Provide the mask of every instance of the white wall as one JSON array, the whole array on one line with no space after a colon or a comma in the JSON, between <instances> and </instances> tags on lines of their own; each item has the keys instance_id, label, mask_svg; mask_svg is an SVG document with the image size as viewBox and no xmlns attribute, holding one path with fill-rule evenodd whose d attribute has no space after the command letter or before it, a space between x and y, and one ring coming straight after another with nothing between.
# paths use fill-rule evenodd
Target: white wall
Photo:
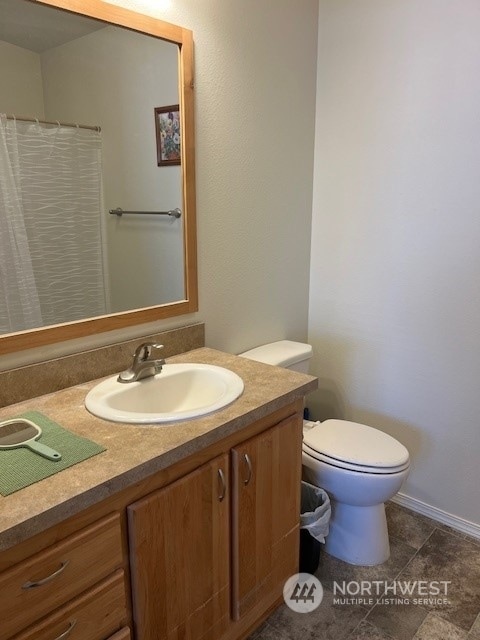
<instances>
[{"instance_id":1,"label":"white wall","mask_svg":"<svg viewBox=\"0 0 480 640\"><path fill-rule=\"evenodd\" d=\"M0 40L0 85L1 89L0 106L0 112L19 116L44 117L43 93L41 73L40 58L38 54Z\"/></svg>"},{"instance_id":2,"label":"white wall","mask_svg":"<svg viewBox=\"0 0 480 640\"><path fill-rule=\"evenodd\" d=\"M397 437L409 448L414 466L402 492L440 510L480 524L479 484L480 358L480 37L480 4L475 0L320 0L317 117L309 325L309 339L315 350L314 373L320 377L321 390L311 404L318 418L338 416L371 424Z\"/></svg>"},{"instance_id":3,"label":"white wall","mask_svg":"<svg viewBox=\"0 0 480 640\"><path fill-rule=\"evenodd\" d=\"M178 51L175 45L126 30L110 27L95 32L45 52L41 55L44 85L45 109L47 118L102 126L104 205L111 311L121 311L184 299L184 281L182 220L157 216L124 216L120 218L108 214L108 210L120 207L125 210L164 211L183 206L180 166L157 167L154 107L178 104Z\"/></svg>"}]
</instances>

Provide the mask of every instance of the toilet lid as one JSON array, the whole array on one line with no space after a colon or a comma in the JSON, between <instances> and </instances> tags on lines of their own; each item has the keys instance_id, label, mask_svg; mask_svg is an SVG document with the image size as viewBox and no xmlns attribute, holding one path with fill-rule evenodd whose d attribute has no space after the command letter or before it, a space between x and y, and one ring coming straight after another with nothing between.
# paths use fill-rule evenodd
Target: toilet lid
<instances>
[{"instance_id":1,"label":"toilet lid","mask_svg":"<svg viewBox=\"0 0 480 640\"><path fill-rule=\"evenodd\" d=\"M353 422L332 419L321 423L304 433L304 443L314 452L342 463L347 463L360 467L389 468L404 467L409 461L409 454L407 449L394 438L383 432L368 426Z\"/></svg>"}]
</instances>

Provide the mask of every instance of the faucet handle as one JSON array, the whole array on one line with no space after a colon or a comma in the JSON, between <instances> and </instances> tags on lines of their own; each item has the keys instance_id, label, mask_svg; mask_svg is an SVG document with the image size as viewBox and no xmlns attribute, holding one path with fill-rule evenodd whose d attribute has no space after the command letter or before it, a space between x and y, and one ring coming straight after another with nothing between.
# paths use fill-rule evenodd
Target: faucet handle
<instances>
[{"instance_id":1,"label":"faucet handle","mask_svg":"<svg viewBox=\"0 0 480 640\"><path fill-rule=\"evenodd\" d=\"M162 344L156 343L152 343L150 346L150 351L148 355L149 358L152 353L153 352L151 351L164 349L164 345Z\"/></svg>"},{"instance_id":2,"label":"faucet handle","mask_svg":"<svg viewBox=\"0 0 480 640\"><path fill-rule=\"evenodd\" d=\"M163 349L164 345L156 343L148 342L147 343L143 343L138 346L135 351L133 355L134 361L139 362L147 360L151 356L153 349Z\"/></svg>"}]
</instances>

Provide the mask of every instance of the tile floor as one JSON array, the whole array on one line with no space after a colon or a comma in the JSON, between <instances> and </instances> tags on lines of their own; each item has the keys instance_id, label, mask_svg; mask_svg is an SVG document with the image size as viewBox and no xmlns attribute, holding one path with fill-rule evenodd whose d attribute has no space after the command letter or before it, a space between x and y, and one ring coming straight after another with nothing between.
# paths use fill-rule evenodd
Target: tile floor
<instances>
[{"instance_id":1,"label":"tile floor","mask_svg":"<svg viewBox=\"0 0 480 640\"><path fill-rule=\"evenodd\" d=\"M295 613L284 604L273 613L263 626L252 635L248 640L480 640L480 540L474 539L393 503L387 503L387 514L391 546L391 557L387 562L376 567L355 567L329 556L322 551L319 568L316 573L324 588L324 597L318 609L308 614ZM385 604L375 602L377 598L373 598L373 605L367 603L339 604L334 602L333 583L345 581L385 581L389 583L404 581L449 581L447 597L450 604L413 604L411 600L419 595L410 596L410 604L397 602ZM395 600L390 592L385 597Z\"/></svg>"}]
</instances>

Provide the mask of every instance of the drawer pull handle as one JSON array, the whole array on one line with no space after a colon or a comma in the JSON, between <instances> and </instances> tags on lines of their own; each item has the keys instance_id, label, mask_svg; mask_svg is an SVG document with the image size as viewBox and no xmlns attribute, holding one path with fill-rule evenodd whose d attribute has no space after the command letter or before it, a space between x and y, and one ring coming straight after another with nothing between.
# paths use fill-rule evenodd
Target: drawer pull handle
<instances>
[{"instance_id":1,"label":"drawer pull handle","mask_svg":"<svg viewBox=\"0 0 480 640\"><path fill-rule=\"evenodd\" d=\"M244 479L244 486L248 485L251 480L253 473L252 466L250 458L248 454L244 454L244 457L247 467L248 474L246 479Z\"/></svg>"},{"instance_id":2,"label":"drawer pull handle","mask_svg":"<svg viewBox=\"0 0 480 640\"><path fill-rule=\"evenodd\" d=\"M218 496L218 499L220 502L224 500L226 494L227 488L225 477L223 470L219 468L218 470L218 474L220 482L221 487L220 492Z\"/></svg>"},{"instance_id":3,"label":"drawer pull handle","mask_svg":"<svg viewBox=\"0 0 480 640\"><path fill-rule=\"evenodd\" d=\"M70 621L68 629L64 632L55 638L55 640L63 640L68 637L70 633L71 633L77 622L76 618L72 621Z\"/></svg>"},{"instance_id":4,"label":"drawer pull handle","mask_svg":"<svg viewBox=\"0 0 480 640\"><path fill-rule=\"evenodd\" d=\"M49 582L62 573L66 568L69 563L69 559L65 561L62 561L61 566L54 572L48 576L40 580L36 581L29 581L22 585L22 589L26 590L34 588L39 587Z\"/></svg>"}]
</instances>

